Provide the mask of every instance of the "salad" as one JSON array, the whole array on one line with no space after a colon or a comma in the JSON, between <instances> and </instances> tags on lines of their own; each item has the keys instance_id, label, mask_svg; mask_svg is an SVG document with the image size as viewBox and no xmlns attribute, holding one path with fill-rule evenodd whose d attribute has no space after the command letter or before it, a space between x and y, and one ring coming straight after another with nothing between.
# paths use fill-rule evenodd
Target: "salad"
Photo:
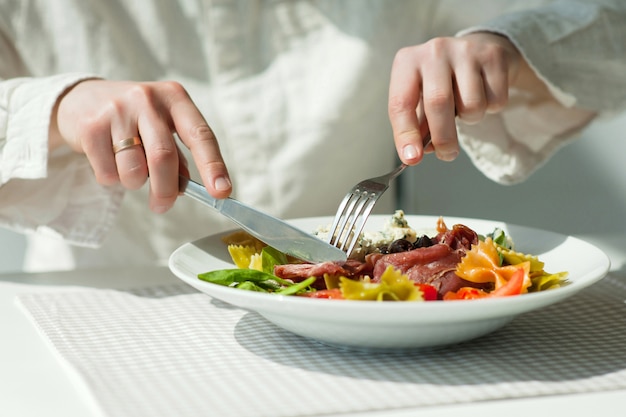
<instances>
[{"instance_id":1,"label":"salad","mask_svg":"<svg viewBox=\"0 0 626 417\"><path fill-rule=\"evenodd\" d=\"M223 239L236 268L206 272L198 275L199 279L216 284L246 290L293 296L342 300L397 301L450 301L512 296L558 288L566 282L567 272L550 273L544 270L544 263L536 256L515 251L513 240L501 228L481 236L466 225L458 224L449 229L441 216L430 232L418 233L407 223L403 211L397 210L383 230L375 233L366 232L360 237L359 244L345 263L331 262L312 264L293 259L242 231L227 235ZM314 233L323 239L328 228L321 227Z\"/></svg>"}]
</instances>

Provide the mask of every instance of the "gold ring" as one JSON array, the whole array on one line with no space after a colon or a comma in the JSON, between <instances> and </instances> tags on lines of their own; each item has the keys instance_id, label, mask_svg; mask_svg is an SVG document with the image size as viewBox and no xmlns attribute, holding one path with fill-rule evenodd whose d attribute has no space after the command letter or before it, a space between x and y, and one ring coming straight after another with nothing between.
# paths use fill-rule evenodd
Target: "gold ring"
<instances>
[{"instance_id":1,"label":"gold ring","mask_svg":"<svg viewBox=\"0 0 626 417\"><path fill-rule=\"evenodd\" d=\"M113 145L113 150L114 154L115 154L125 149L136 146L141 145L142 145L141 137L135 136L120 141L114 144Z\"/></svg>"}]
</instances>

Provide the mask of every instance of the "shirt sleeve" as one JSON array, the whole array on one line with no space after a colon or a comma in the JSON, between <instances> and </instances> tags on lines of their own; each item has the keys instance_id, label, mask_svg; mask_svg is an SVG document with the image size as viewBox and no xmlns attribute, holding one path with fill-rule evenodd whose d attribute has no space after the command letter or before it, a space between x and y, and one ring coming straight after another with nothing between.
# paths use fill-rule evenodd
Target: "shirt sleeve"
<instances>
[{"instance_id":1,"label":"shirt sleeve","mask_svg":"<svg viewBox=\"0 0 626 417\"><path fill-rule=\"evenodd\" d=\"M64 149L48 154L48 131L51 113L56 100L68 88L84 79L93 78L92 74L64 74L49 77L27 78L14 78L0 82L0 223L9 228L21 232L38 232L62 238L72 243L87 246L99 246L113 222L113 218L122 200L122 190L118 187L103 187L97 183L87 159L82 155Z\"/></svg>"},{"instance_id":2,"label":"shirt sleeve","mask_svg":"<svg viewBox=\"0 0 626 417\"><path fill-rule=\"evenodd\" d=\"M558 149L576 138L578 133L596 117L611 116L626 109L626 14L626 2L619 0L560 0L541 8L522 11L502 16L479 26L475 26L459 32L457 36L479 31L488 31L507 36L520 51L540 79L544 81L553 97L539 101L536 97L517 91L511 91L509 105L502 113L487 116L482 123L471 126L462 123L458 124L460 142L472 161L486 176L499 183L511 184L523 181L550 158Z\"/></svg>"}]
</instances>

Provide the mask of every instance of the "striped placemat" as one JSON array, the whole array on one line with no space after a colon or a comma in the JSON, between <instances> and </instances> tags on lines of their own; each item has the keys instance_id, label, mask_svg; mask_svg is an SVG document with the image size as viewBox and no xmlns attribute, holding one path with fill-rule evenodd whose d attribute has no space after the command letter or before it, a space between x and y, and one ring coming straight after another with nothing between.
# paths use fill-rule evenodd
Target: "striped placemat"
<instances>
[{"instance_id":1,"label":"striped placemat","mask_svg":"<svg viewBox=\"0 0 626 417\"><path fill-rule=\"evenodd\" d=\"M335 349L292 334L276 327L256 314L235 308L197 292L184 284L147 288L135 291L96 290L27 294L18 297L18 302L45 338L90 396L98 414L108 417L155 417L162 416L195 417L203 415L249 417L311 416L461 403L500 399L620 389L626 389L626 284L610 274L605 279L564 302L521 316L502 329L485 337L459 345L425 351L376 354Z\"/></svg>"}]
</instances>

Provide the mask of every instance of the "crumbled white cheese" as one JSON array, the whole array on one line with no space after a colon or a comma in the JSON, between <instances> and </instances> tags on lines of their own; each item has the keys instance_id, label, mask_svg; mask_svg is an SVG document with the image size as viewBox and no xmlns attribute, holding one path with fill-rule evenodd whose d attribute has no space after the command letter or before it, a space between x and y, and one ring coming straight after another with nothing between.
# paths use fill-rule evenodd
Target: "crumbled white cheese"
<instances>
[{"instance_id":1,"label":"crumbled white cheese","mask_svg":"<svg viewBox=\"0 0 626 417\"><path fill-rule=\"evenodd\" d=\"M363 259L369 253L376 252L388 246L392 242L399 239L404 239L412 243L417 240L417 234L415 230L409 226L403 210L397 210L389 220L385 224L383 230L374 232L370 231L365 231L361 234L353 251L350 258ZM319 227L314 234L324 241L328 236L331 225Z\"/></svg>"}]
</instances>

